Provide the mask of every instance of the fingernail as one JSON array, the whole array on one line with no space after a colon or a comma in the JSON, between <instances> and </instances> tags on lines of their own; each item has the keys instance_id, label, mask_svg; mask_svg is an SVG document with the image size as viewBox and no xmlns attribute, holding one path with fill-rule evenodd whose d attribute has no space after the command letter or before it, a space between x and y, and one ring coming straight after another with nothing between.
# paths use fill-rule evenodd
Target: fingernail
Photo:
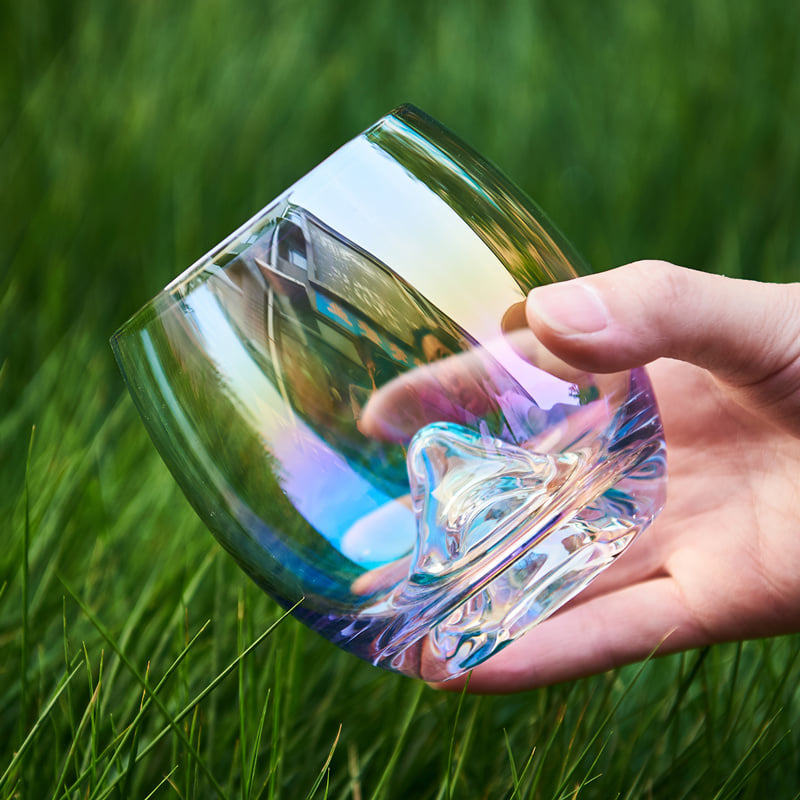
<instances>
[{"instance_id":1,"label":"fingernail","mask_svg":"<svg viewBox=\"0 0 800 800\"><path fill-rule=\"evenodd\" d=\"M528 312L540 319L553 330L564 335L579 335L599 332L607 326L609 321L608 313L599 295L579 281L569 281L540 287L531 291L528 298Z\"/></svg>"}]
</instances>

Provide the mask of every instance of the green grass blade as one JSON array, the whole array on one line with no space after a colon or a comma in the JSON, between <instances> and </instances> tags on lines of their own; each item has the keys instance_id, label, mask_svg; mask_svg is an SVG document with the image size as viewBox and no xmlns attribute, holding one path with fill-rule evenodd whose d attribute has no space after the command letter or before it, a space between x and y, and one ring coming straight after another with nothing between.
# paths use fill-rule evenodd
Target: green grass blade
<instances>
[{"instance_id":1,"label":"green grass blade","mask_svg":"<svg viewBox=\"0 0 800 800\"><path fill-rule=\"evenodd\" d=\"M548 738L543 748L531 780L531 784L528 795L532 797L537 790L543 775L543 770L546 760L564 721L566 714L566 706L562 705L557 712L556 717ZM530 756L533 757L533 751Z\"/></svg>"},{"instance_id":2,"label":"green grass blade","mask_svg":"<svg viewBox=\"0 0 800 800\"><path fill-rule=\"evenodd\" d=\"M315 781L306 797L306 800L312 800L318 788L322 781L327 776L329 780L329 766L332 759L342 731L341 722L327 757ZM325 797L327 797L328 791L328 787L326 784Z\"/></svg>"},{"instance_id":3,"label":"green grass blade","mask_svg":"<svg viewBox=\"0 0 800 800\"><path fill-rule=\"evenodd\" d=\"M244 660L240 660L237 667L238 688L239 730L239 752L241 761L242 798L249 797L250 789L247 753L246 720L245 705L246 707L245 688ZM243 588L239 587L237 610L237 651L241 652L243 648L244 636L244 610L245 602Z\"/></svg>"},{"instance_id":4,"label":"green grass blade","mask_svg":"<svg viewBox=\"0 0 800 800\"><path fill-rule=\"evenodd\" d=\"M144 800L149 800L155 796L155 795L164 783L169 782L171 777L178 768L178 765L175 765L150 792L145 796Z\"/></svg>"},{"instance_id":5,"label":"green grass blade","mask_svg":"<svg viewBox=\"0 0 800 800\"><path fill-rule=\"evenodd\" d=\"M521 772L520 771L519 779L520 787L524 781L527 774L533 762L534 757L536 753L536 746L534 745L531 750ZM516 794L516 788L515 791Z\"/></svg>"},{"instance_id":6,"label":"green grass blade","mask_svg":"<svg viewBox=\"0 0 800 800\"><path fill-rule=\"evenodd\" d=\"M420 683L417 687L412 698L405 716L394 748L390 758L383 772L376 788L373 796L375 800L379 800L385 791L400 755L404 742L423 692L426 684Z\"/></svg>"},{"instance_id":7,"label":"green grass blade","mask_svg":"<svg viewBox=\"0 0 800 800\"><path fill-rule=\"evenodd\" d=\"M457 786L465 763L466 763L474 737L474 734L480 706L480 696L474 699L472 710L466 724L466 729L462 738L460 752L450 779L441 784L439 791L437 795L437 800L442 800L448 791L452 794L453 789ZM450 774L449 768L447 773Z\"/></svg>"},{"instance_id":8,"label":"green grass blade","mask_svg":"<svg viewBox=\"0 0 800 800\"><path fill-rule=\"evenodd\" d=\"M28 750L52 709L77 673L78 673L82 665L78 664L61 684L47 703L6 769L0 777L0 790L4 786L7 780Z\"/></svg>"},{"instance_id":9,"label":"green grass blade","mask_svg":"<svg viewBox=\"0 0 800 800\"><path fill-rule=\"evenodd\" d=\"M232 672L236 669L239 661L255 650L278 626L282 622L304 601L302 597L298 602L288 609L274 622L252 643L242 652L210 683L199 693L179 712L175 715L174 720L180 722ZM137 760L144 758L169 731L171 726L167 725L140 752Z\"/></svg>"},{"instance_id":10,"label":"green grass blade","mask_svg":"<svg viewBox=\"0 0 800 800\"><path fill-rule=\"evenodd\" d=\"M621 695L604 716L601 723L587 741L582 751L567 770L555 794L559 795L563 793L572 776L581 762L590 751L601 734L606 729L622 702L642 675L660 647L661 642L639 666L633 677Z\"/></svg>"},{"instance_id":11,"label":"green grass blade","mask_svg":"<svg viewBox=\"0 0 800 800\"><path fill-rule=\"evenodd\" d=\"M261 713L252 752L247 784L248 787L247 800L250 800L254 783L259 750L262 739L265 722L271 694L271 690L269 688L266 694Z\"/></svg>"},{"instance_id":12,"label":"green grass blade","mask_svg":"<svg viewBox=\"0 0 800 800\"><path fill-rule=\"evenodd\" d=\"M101 787L111 769L121 756L122 751L130 736L136 736L140 722L147 712L151 704L151 697L145 697L138 712L126 728L114 741L116 746L109 756L104 770L95 783L97 787ZM158 693L211 623L207 621L187 644L168 668L160 680L153 689L154 693ZM120 774L117 779L100 794L93 793L90 797L104 798L112 791L119 781L125 781L137 759L134 748L128 761L128 768ZM78 780L70 787L69 794L71 794L81 785L82 781ZM108 753L101 753L99 757L104 757ZM125 796L124 791L120 795Z\"/></svg>"},{"instance_id":13,"label":"green grass blade","mask_svg":"<svg viewBox=\"0 0 800 800\"><path fill-rule=\"evenodd\" d=\"M725 781L711 800L719 800L724 797L727 790L733 783L739 772L750 755L757 747L777 718L778 714L776 714L763 725L756 737L739 760L736 766L730 773Z\"/></svg>"},{"instance_id":14,"label":"green grass blade","mask_svg":"<svg viewBox=\"0 0 800 800\"><path fill-rule=\"evenodd\" d=\"M226 793L213 775L175 719L170 713L158 695L154 694L147 681L119 647L114 639L91 611L65 582L64 586L96 629L123 662L145 692L153 701L167 721L169 726L194 758L198 760L205 775L218 795L222 798L226 798Z\"/></svg>"},{"instance_id":15,"label":"green grass blade","mask_svg":"<svg viewBox=\"0 0 800 800\"><path fill-rule=\"evenodd\" d=\"M452 792L451 775L456 736L460 716L465 697L467 693L472 672L467 675L465 683L460 694L456 710L455 718L451 732L445 776L445 780L444 784L448 800L452 797Z\"/></svg>"},{"instance_id":16,"label":"green grass blade","mask_svg":"<svg viewBox=\"0 0 800 800\"><path fill-rule=\"evenodd\" d=\"M29 477L31 456L34 442L35 426L32 426L29 441L25 467L24 490L24 522L23 545L22 584L22 629L21 662L20 670L21 676L21 693L20 734L25 730L28 709L28 659L29 637L29 570L29 555L31 538Z\"/></svg>"},{"instance_id":17,"label":"green grass blade","mask_svg":"<svg viewBox=\"0 0 800 800\"><path fill-rule=\"evenodd\" d=\"M64 759L63 764L52 795L53 800L58 797L65 780L70 761L74 756L80 738L92 712L93 707L96 703L98 698L101 684L99 680L83 714L77 728L73 733L71 745Z\"/></svg>"}]
</instances>

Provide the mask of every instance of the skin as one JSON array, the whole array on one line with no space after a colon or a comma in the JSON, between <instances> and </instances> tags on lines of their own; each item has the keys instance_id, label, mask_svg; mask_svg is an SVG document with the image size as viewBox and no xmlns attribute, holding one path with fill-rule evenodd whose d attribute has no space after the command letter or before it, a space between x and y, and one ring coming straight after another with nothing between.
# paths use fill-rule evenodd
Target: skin
<instances>
[{"instance_id":1,"label":"skin","mask_svg":"<svg viewBox=\"0 0 800 800\"><path fill-rule=\"evenodd\" d=\"M658 399L667 440L669 477L667 506L652 526L577 599L471 673L469 692L508 693L585 676L644 659L654 651L664 654L717 643L800 631L800 328L800 284L763 284L704 274L662 262L643 261L602 274L533 290L525 307L527 322L546 349L575 369L595 373L609 373L646 364ZM464 678L439 685L449 690L460 690Z\"/></svg>"},{"instance_id":2,"label":"skin","mask_svg":"<svg viewBox=\"0 0 800 800\"><path fill-rule=\"evenodd\" d=\"M425 360L429 363L443 359L453 355L452 350L443 343L433 334L429 333L424 336L421 341L422 349Z\"/></svg>"}]
</instances>

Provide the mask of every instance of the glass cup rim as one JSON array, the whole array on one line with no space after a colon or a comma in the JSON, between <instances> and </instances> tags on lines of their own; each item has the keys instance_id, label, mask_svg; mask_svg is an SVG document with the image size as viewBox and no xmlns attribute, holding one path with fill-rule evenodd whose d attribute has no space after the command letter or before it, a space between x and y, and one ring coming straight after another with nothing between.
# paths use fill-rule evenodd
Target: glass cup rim
<instances>
[{"instance_id":1,"label":"glass cup rim","mask_svg":"<svg viewBox=\"0 0 800 800\"><path fill-rule=\"evenodd\" d=\"M359 133L349 139L299 177L275 198L257 211L235 230L198 258L171 280L114 332L110 338L111 347L117 354L119 344L127 336L141 330L175 302L177 293L191 286L200 276L209 277L224 267L227 262L217 263L246 232L251 230L261 217L266 217L291 194L299 182L331 160L353 140L364 137L395 121L405 126L451 161L474 183L485 189L491 187L486 204L501 222L506 234L523 241L531 229L540 229L556 251L567 251L569 256L560 255L579 275L592 272L581 255L568 241L540 207L494 165L437 120L411 103L404 103L395 107ZM495 253L500 249L507 256L508 252L504 242L492 242L490 233L476 231ZM509 217L504 205L513 204L516 214ZM531 282L527 289L533 288L536 282ZM512 272L513 265L505 264Z\"/></svg>"},{"instance_id":2,"label":"glass cup rim","mask_svg":"<svg viewBox=\"0 0 800 800\"><path fill-rule=\"evenodd\" d=\"M332 157L348 143L344 143L321 161L305 172L286 189L275 198L257 211L222 240L200 256L171 280L116 329L110 338L111 347L117 352L117 346L125 337L142 329L174 302L176 292L188 285L208 268L220 256L262 217L266 215L286 197L297 183ZM436 121L411 104L406 103L395 107L363 131L347 141L362 136L391 117L414 116L425 117L431 127L439 125Z\"/></svg>"}]
</instances>

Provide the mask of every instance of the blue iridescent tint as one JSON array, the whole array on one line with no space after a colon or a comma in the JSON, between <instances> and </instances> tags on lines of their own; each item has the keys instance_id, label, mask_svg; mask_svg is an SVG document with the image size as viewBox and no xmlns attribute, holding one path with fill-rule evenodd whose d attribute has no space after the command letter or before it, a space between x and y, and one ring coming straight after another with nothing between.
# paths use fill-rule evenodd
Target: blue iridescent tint
<instances>
[{"instance_id":1,"label":"blue iridescent tint","mask_svg":"<svg viewBox=\"0 0 800 800\"><path fill-rule=\"evenodd\" d=\"M536 624L581 590L650 523L663 504L666 472L662 429L645 371L595 376L578 371L549 354L528 328L514 323L527 292L535 286L573 277L583 270L580 260L537 208L488 163L422 113L406 106L390 114L325 161L173 282L111 339L132 396L158 449L191 503L220 542L261 586L285 606L301 602L294 615L347 650L380 666L430 680L448 679L480 663Z\"/></svg>"}]
</instances>

